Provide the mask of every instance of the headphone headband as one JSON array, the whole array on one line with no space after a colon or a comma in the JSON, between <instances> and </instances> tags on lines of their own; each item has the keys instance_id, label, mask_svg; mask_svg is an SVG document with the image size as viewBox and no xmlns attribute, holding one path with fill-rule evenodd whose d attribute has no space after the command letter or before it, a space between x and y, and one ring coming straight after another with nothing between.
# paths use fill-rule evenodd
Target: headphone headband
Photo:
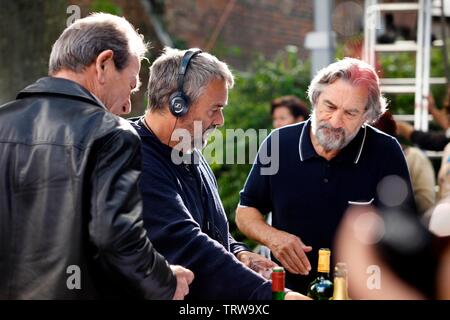
<instances>
[{"instance_id":1,"label":"headphone headband","mask_svg":"<svg viewBox=\"0 0 450 320\"><path fill-rule=\"evenodd\" d=\"M185 77L191 59L202 52L201 50L188 50L184 54L179 67L177 80L178 90L172 94L169 98L169 108L172 114L176 117L180 117L184 115L188 112L189 106L189 97L185 94L183 89Z\"/></svg>"},{"instance_id":2,"label":"headphone headband","mask_svg":"<svg viewBox=\"0 0 450 320\"><path fill-rule=\"evenodd\" d=\"M178 84L178 90L179 92L183 92L184 78L191 59L202 52L201 50L188 50L184 55L180 63L177 82Z\"/></svg>"}]
</instances>

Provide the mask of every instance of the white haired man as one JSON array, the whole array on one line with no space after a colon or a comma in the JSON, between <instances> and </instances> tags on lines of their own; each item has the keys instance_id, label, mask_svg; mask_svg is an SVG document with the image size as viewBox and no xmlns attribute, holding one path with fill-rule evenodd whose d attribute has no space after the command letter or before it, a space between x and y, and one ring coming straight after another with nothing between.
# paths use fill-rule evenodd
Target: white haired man
<instances>
[{"instance_id":1,"label":"white haired man","mask_svg":"<svg viewBox=\"0 0 450 320\"><path fill-rule=\"evenodd\" d=\"M240 230L249 237L268 247L272 253L272 257L287 269L286 284L294 290L304 293L316 272L308 273L311 269L316 270L317 253L320 248L332 248L333 239L340 220L349 205L360 205L371 204L405 208L409 211L416 211L408 171L402 149L395 139L367 125L379 117L385 110L386 102L380 93L378 77L371 66L357 59L345 58L322 69L311 82L308 94L313 109L311 118L304 122L275 130L264 142L261 150L275 150L278 154L278 171L266 175L262 171L266 165L262 159L264 155L260 150L240 196L240 203L236 212L236 222ZM272 227L266 223L263 216L272 211ZM386 184L394 188L390 193L383 189ZM391 180L398 184L397 190L395 183L389 184Z\"/></svg>"}]
</instances>

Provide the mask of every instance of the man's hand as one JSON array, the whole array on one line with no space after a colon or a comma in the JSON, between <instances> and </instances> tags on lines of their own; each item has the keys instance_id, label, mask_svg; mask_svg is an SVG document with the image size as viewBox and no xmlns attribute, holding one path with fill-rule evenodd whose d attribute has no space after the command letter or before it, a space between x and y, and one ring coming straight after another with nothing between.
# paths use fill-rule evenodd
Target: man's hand
<instances>
[{"instance_id":1,"label":"man's hand","mask_svg":"<svg viewBox=\"0 0 450 320\"><path fill-rule=\"evenodd\" d=\"M436 108L436 106L434 98L432 94L430 94L427 98L428 104L428 108L431 112L431 110L435 110Z\"/></svg>"},{"instance_id":2,"label":"man's hand","mask_svg":"<svg viewBox=\"0 0 450 320\"><path fill-rule=\"evenodd\" d=\"M411 138L412 132L414 131L414 127L410 124L406 122L401 121L397 121L396 123L397 127L397 135L403 137L408 140L412 139Z\"/></svg>"},{"instance_id":3,"label":"man's hand","mask_svg":"<svg viewBox=\"0 0 450 320\"><path fill-rule=\"evenodd\" d=\"M189 293L189 286L192 282L194 278L194 276L193 272L188 269L182 267L177 265L172 265L169 267L173 270L172 271L176 278L177 282L176 290L172 299L175 300L183 300L185 296Z\"/></svg>"},{"instance_id":4,"label":"man's hand","mask_svg":"<svg viewBox=\"0 0 450 320\"><path fill-rule=\"evenodd\" d=\"M312 247L304 245L300 238L292 234L280 230L276 230L269 236L269 240L266 245L271 249L272 253L289 272L297 274L307 275L311 269L310 263L305 253L311 251Z\"/></svg>"},{"instance_id":5,"label":"man's hand","mask_svg":"<svg viewBox=\"0 0 450 320\"><path fill-rule=\"evenodd\" d=\"M301 294L296 292L290 291L292 292L287 292L285 295L285 299L283 300L313 300L307 296Z\"/></svg>"},{"instance_id":6,"label":"man's hand","mask_svg":"<svg viewBox=\"0 0 450 320\"><path fill-rule=\"evenodd\" d=\"M271 269L279 265L272 261L258 254L248 251L241 251L236 255L237 259L249 268L260 274L267 279L270 279L271 273Z\"/></svg>"}]
</instances>

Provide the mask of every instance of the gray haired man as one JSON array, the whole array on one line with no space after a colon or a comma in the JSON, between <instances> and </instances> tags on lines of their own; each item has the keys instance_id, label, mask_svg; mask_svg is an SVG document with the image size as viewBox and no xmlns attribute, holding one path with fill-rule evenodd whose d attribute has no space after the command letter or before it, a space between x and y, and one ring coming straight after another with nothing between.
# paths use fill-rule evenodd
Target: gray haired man
<instances>
[{"instance_id":1,"label":"gray haired man","mask_svg":"<svg viewBox=\"0 0 450 320\"><path fill-rule=\"evenodd\" d=\"M265 166L260 153L254 163L240 196L240 204L236 212L236 223L244 234L269 248L273 258L287 269L286 284L295 291L306 292L309 283L314 279L317 262L317 253L320 248L333 248L333 239L342 216L349 206L356 205L362 206L372 204L381 209L416 211L409 173L401 147L395 139L369 126L386 110L386 101L380 92L379 79L373 67L357 59L345 58L321 69L311 82L308 92L312 108L311 118L306 121L276 130L263 142L262 150L274 148L279 155L279 169L274 175L265 175L263 171ZM272 226L268 225L262 217L272 211Z\"/></svg>"},{"instance_id":2,"label":"gray haired man","mask_svg":"<svg viewBox=\"0 0 450 320\"><path fill-rule=\"evenodd\" d=\"M161 56L156 59L150 69L150 75L148 88L149 104L145 115L133 123L141 138L143 153L143 168L140 186L143 198L144 214L144 224L155 247L166 256L170 262L185 265L196 273L196 280L191 287L189 299L231 299L246 300L271 299L271 283L258 274L262 274L276 265L271 261L251 251L242 243L236 241L229 231L227 218L218 191L217 182L211 169L199 150L206 145L208 133L224 124L223 110L228 103L228 90L233 87L234 79L227 65L212 55L196 49L184 51L166 48ZM302 295L291 291L286 294L285 299L307 299Z\"/></svg>"},{"instance_id":3,"label":"gray haired man","mask_svg":"<svg viewBox=\"0 0 450 320\"><path fill-rule=\"evenodd\" d=\"M137 183L140 176L140 149L139 138L129 123L115 115L130 112L130 93L138 88L140 63L147 49L143 39L125 19L107 14L95 14L76 22L66 29L55 43L50 58L49 77L42 78L19 93L17 99L0 107L0 173L3 178L0 183L0 299L77 299L131 297L151 299L182 299L188 292L193 276L192 272L179 266L170 266L162 256L156 252L148 238L142 222L142 205Z\"/></svg>"}]
</instances>

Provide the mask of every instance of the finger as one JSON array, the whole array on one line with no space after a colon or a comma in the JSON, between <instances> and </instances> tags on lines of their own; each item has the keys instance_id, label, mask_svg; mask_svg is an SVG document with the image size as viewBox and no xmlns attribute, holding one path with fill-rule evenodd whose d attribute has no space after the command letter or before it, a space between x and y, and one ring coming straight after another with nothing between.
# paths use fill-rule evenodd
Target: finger
<instances>
[{"instance_id":1,"label":"finger","mask_svg":"<svg viewBox=\"0 0 450 320\"><path fill-rule=\"evenodd\" d=\"M195 277L194 273L191 271L187 269L186 278L188 284L191 284L193 281Z\"/></svg>"},{"instance_id":2,"label":"finger","mask_svg":"<svg viewBox=\"0 0 450 320\"><path fill-rule=\"evenodd\" d=\"M299 274L300 272L300 271L289 255L284 253L281 253L277 258L288 271L295 274Z\"/></svg>"},{"instance_id":3,"label":"finger","mask_svg":"<svg viewBox=\"0 0 450 320\"><path fill-rule=\"evenodd\" d=\"M186 281L182 281L180 285L180 292L183 297L187 295L189 292L189 287L187 282Z\"/></svg>"},{"instance_id":4,"label":"finger","mask_svg":"<svg viewBox=\"0 0 450 320\"><path fill-rule=\"evenodd\" d=\"M308 258L307 258L306 254L304 254L303 255L304 258L302 259L303 263L310 272L311 269L311 265ZM307 246L300 240L302 247L304 253L307 252L311 252L313 248L311 246Z\"/></svg>"},{"instance_id":5,"label":"finger","mask_svg":"<svg viewBox=\"0 0 450 320\"><path fill-rule=\"evenodd\" d=\"M253 263L255 265L258 267L263 268L272 268L278 266L273 261L266 259L257 259L259 260L254 260Z\"/></svg>"},{"instance_id":6,"label":"finger","mask_svg":"<svg viewBox=\"0 0 450 320\"><path fill-rule=\"evenodd\" d=\"M177 289L173 297L173 300L182 300L184 299L184 295L181 294L183 293L179 292L181 291Z\"/></svg>"},{"instance_id":7,"label":"finger","mask_svg":"<svg viewBox=\"0 0 450 320\"><path fill-rule=\"evenodd\" d=\"M298 246L294 246L293 255L292 253L292 258L300 270L300 274L306 275L308 274L311 268L309 261L306 256L305 252L303 251L302 247Z\"/></svg>"},{"instance_id":8,"label":"finger","mask_svg":"<svg viewBox=\"0 0 450 320\"><path fill-rule=\"evenodd\" d=\"M248 256L242 256L240 261L246 266L249 267L251 266L251 258L250 260Z\"/></svg>"}]
</instances>

